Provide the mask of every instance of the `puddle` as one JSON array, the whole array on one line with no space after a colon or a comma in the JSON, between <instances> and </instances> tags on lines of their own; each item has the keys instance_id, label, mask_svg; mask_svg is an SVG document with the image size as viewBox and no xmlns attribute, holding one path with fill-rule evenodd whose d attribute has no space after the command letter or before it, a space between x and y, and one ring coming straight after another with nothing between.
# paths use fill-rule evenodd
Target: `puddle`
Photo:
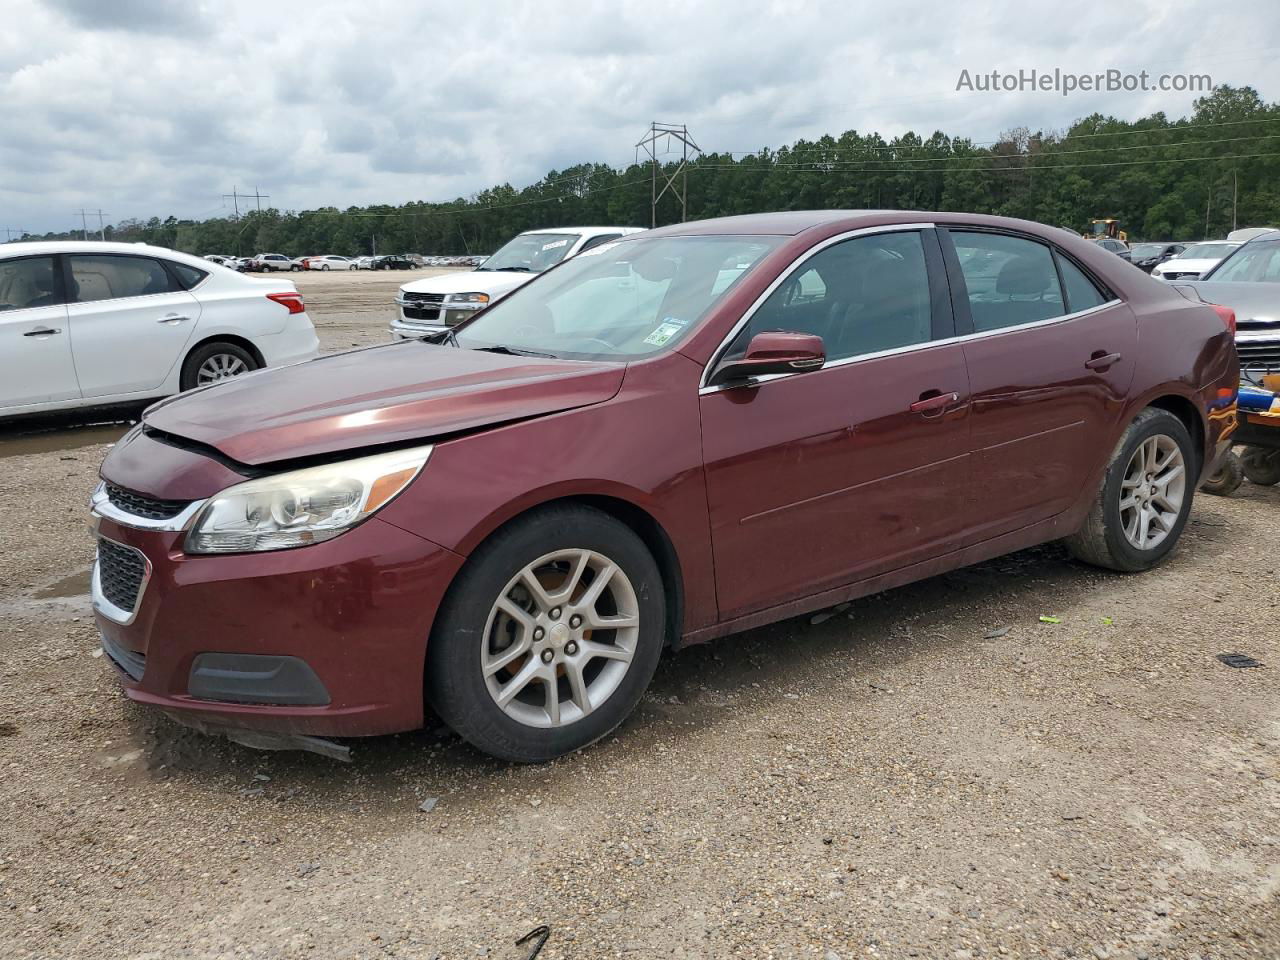
<instances>
[{"instance_id":1,"label":"puddle","mask_svg":"<svg viewBox=\"0 0 1280 960\"><path fill-rule=\"evenodd\" d=\"M76 426L69 429L46 428L36 432L24 433L6 430L0 431L0 459L42 453L67 451L85 447L117 441L132 425L128 422Z\"/></svg>"},{"instance_id":2,"label":"puddle","mask_svg":"<svg viewBox=\"0 0 1280 960\"><path fill-rule=\"evenodd\" d=\"M38 590L32 594L34 599L59 599L85 596L89 594L91 582L91 568L65 577Z\"/></svg>"}]
</instances>

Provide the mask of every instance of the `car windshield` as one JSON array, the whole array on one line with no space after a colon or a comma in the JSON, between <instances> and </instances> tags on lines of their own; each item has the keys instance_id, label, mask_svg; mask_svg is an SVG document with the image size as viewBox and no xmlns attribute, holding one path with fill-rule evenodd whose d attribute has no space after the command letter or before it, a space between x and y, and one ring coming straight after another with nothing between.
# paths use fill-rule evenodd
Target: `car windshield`
<instances>
[{"instance_id":1,"label":"car windshield","mask_svg":"<svg viewBox=\"0 0 1280 960\"><path fill-rule=\"evenodd\" d=\"M1204 278L1209 282L1257 282L1280 283L1280 240L1263 242L1253 242L1240 247L1217 267L1211 276Z\"/></svg>"},{"instance_id":2,"label":"car windshield","mask_svg":"<svg viewBox=\"0 0 1280 960\"><path fill-rule=\"evenodd\" d=\"M580 234L548 232L524 234L518 236L501 248L478 269L485 271L509 271L539 273L560 262L580 237Z\"/></svg>"},{"instance_id":3,"label":"car windshield","mask_svg":"<svg viewBox=\"0 0 1280 960\"><path fill-rule=\"evenodd\" d=\"M1140 259L1154 257L1161 255L1167 247L1163 244L1151 243L1139 244L1131 248L1131 253L1134 259Z\"/></svg>"},{"instance_id":4,"label":"car windshield","mask_svg":"<svg viewBox=\"0 0 1280 960\"><path fill-rule=\"evenodd\" d=\"M1175 259L1220 259L1232 251L1238 245L1223 243L1200 243L1188 247Z\"/></svg>"},{"instance_id":5,"label":"car windshield","mask_svg":"<svg viewBox=\"0 0 1280 960\"><path fill-rule=\"evenodd\" d=\"M689 236L630 240L601 245L572 259L547 276L517 290L457 330L457 345L475 349L497 349L575 359L628 360L652 354L673 345L686 336L741 277L781 243L782 238L749 236Z\"/></svg>"}]
</instances>

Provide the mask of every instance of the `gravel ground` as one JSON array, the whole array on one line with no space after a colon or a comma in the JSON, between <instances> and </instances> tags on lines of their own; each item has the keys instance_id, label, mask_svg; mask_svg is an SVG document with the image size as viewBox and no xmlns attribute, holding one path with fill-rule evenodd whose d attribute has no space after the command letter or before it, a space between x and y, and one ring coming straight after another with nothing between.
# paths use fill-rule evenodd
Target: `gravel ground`
<instances>
[{"instance_id":1,"label":"gravel ground","mask_svg":"<svg viewBox=\"0 0 1280 960\"><path fill-rule=\"evenodd\" d=\"M0 938L4 957L150 958L275 957L347 958L528 957L514 940L543 923L551 930L541 957L956 958L975 957L1280 958L1280 489L1244 485L1233 499L1198 498L1181 547L1163 568L1141 576L1108 575L1074 563L1051 545L857 602L844 611L793 620L668 656L638 713L612 738L581 754L532 768L489 761L440 729L358 743L351 766L304 754L264 754L187 732L128 703L100 656L84 590L93 547L86 532L86 497L116 427L85 427L83 417L35 435L0 432L0 612ZM298 277L327 350L383 341L390 294L405 274ZM1227 669L1214 656L1244 651L1265 663L1261 669Z\"/></svg>"}]
</instances>

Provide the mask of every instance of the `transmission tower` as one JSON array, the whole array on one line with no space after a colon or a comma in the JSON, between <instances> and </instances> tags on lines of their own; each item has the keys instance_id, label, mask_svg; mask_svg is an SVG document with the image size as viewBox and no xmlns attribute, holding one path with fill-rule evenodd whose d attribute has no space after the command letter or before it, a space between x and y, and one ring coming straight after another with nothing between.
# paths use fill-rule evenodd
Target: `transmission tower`
<instances>
[{"instance_id":1,"label":"transmission tower","mask_svg":"<svg viewBox=\"0 0 1280 960\"><path fill-rule=\"evenodd\" d=\"M637 164L642 149L651 162L651 226L656 227L658 203L669 190L681 200L681 223L687 218L687 171L691 152L698 153L703 152L690 136L686 124L668 124L654 121L645 137L636 144ZM670 148L678 140L680 160L675 169L668 176L658 158L672 151L665 149L659 153L659 141L663 142L664 148ZM664 182L659 190L659 178ZM680 186L675 185L678 177Z\"/></svg>"}]
</instances>

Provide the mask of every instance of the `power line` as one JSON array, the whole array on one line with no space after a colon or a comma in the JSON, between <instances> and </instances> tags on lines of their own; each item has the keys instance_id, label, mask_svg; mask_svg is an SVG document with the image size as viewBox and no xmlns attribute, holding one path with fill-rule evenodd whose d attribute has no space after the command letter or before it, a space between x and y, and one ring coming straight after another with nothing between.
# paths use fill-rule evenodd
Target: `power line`
<instances>
[{"instance_id":1,"label":"power line","mask_svg":"<svg viewBox=\"0 0 1280 960\"><path fill-rule=\"evenodd\" d=\"M97 217L99 221L99 230L100 240L105 240L104 221L104 214L102 210L92 211L87 211L83 208L77 212L82 218L82 233L83 239L87 241L88 237L87 217L90 213L94 213Z\"/></svg>"}]
</instances>

